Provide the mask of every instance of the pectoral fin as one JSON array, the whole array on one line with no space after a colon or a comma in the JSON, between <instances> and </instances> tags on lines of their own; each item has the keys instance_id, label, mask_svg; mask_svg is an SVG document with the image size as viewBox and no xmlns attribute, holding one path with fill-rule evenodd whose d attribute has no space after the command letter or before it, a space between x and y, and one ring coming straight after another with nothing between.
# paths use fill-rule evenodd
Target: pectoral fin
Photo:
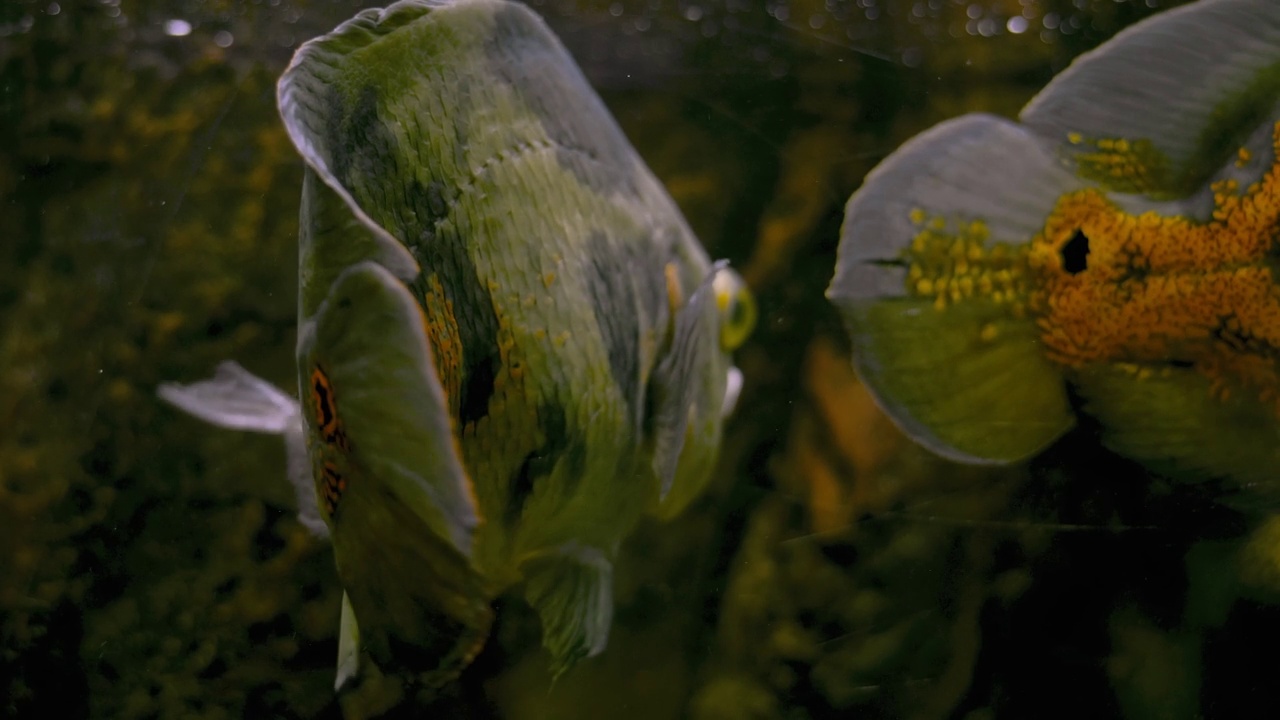
<instances>
[{"instance_id":1,"label":"pectoral fin","mask_svg":"<svg viewBox=\"0 0 1280 720\"><path fill-rule=\"evenodd\" d=\"M684 305L676 312L673 336L669 351L659 362L651 379L653 414L651 422L654 435L653 469L660 484L660 499L665 499L673 485L691 421L691 415L697 414L705 400L701 395L706 390L708 366L713 360L713 353L719 352L716 309L712 283L717 270L728 265L722 261L715 265ZM715 400L714 411L717 420L723 408L723 394Z\"/></svg>"},{"instance_id":2,"label":"pectoral fin","mask_svg":"<svg viewBox=\"0 0 1280 720\"><path fill-rule=\"evenodd\" d=\"M612 565L599 549L573 544L567 544L553 551L529 559L521 566L526 578L524 589L525 599L539 614L542 625L543 644L552 657L552 674L558 676L582 659L592 657L603 651L607 643L613 612L612 585Z\"/></svg>"},{"instance_id":3,"label":"pectoral fin","mask_svg":"<svg viewBox=\"0 0 1280 720\"><path fill-rule=\"evenodd\" d=\"M307 456L299 403L279 388L249 372L233 361L225 361L218 366L213 378L186 385L167 383L158 387L158 395L172 405L213 425L231 429L281 435L286 443L287 476L295 490L299 521L318 537L328 537L329 531L319 512L310 465Z\"/></svg>"}]
</instances>

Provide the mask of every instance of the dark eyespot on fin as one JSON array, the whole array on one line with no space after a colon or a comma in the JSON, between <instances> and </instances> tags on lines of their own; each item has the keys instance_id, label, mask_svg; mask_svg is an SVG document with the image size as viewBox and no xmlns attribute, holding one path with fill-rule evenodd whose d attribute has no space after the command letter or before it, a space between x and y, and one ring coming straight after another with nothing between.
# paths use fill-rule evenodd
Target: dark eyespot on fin
<instances>
[{"instance_id":1,"label":"dark eyespot on fin","mask_svg":"<svg viewBox=\"0 0 1280 720\"><path fill-rule=\"evenodd\" d=\"M1068 273L1074 275L1084 272L1087 268L1087 257L1089 253L1089 239L1082 230L1077 229L1070 239L1064 244L1061 250L1063 269Z\"/></svg>"}]
</instances>

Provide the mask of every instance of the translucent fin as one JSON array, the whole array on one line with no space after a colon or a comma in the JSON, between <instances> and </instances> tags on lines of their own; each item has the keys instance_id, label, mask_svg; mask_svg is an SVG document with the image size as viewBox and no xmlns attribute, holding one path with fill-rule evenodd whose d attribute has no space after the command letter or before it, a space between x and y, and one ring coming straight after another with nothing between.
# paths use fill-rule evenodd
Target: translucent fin
<instances>
[{"instance_id":1,"label":"translucent fin","mask_svg":"<svg viewBox=\"0 0 1280 720\"><path fill-rule=\"evenodd\" d=\"M1081 186L1081 181L1062 169L1042 145L1015 124L986 115L971 115L941 124L913 139L873 171L847 204L835 275L826 294L841 313L854 343L854 364L883 409L903 429L935 453L962 462L1011 462L1030 456L1064 433L1074 422L1062 376L1044 357L1033 320L1020 317L1007 299L1000 303L980 294L937 303L932 295L918 295L908 289L908 251L924 227L939 227L943 233L981 223L984 250L1000 242L1016 248L1038 233L1059 196Z\"/></svg>"},{"instance_id":2,"label":"translucent fin","mask_svg":"<svg viewBox=\"0 0 1280 720\"><path fill-rule=\"evenodd\" d=\"M233 361L223 361L217 368L212 378L187 385L168 383L160 385L157 392L160 397L176 407L209 423L223 428L272 434L284 434L294 427L300 431L299 403L279 388L252 374Z\"/></svg>"},{"instance_id":3,"label":"translucent fin","mask_svg":"<svg viewBox=\"0 0 1280 720\"><path fill-rule=\"evenodd\" d=\"M703 400L699 395L707 381L707 369L719 351L716 307L712 289L713 279L718 269L728 266L724 260L716 263L683 307L677 311L671 347L655 368L650 384L654 409L652 423L654 438L653 468L660 485L660 499L665 499L673 486L692 416L702 416L707 410L699 405ZM723 396L715 404L716 418L723 407Z\"/></svg>"},{"instance_id":4,"label":"translucent fin","mask_svg":"<svg viewBox=\"0 0 1280 720\"><path fill-rule=\"evenodd\" d=\"M1022 123L1034 133L1065 152L1077 170L1114 190L1180 198L1195 189L1235 151L1253 129L1273 112L1280 89L1280 3L1258 0L1203 0L1161 13L1128 29L1097 49L1082 56L1044 88L1021 113ZM1126 139L1126 146L1099 146L1098 140ZM1127 163L1109 163L1106 158L1126 157ZM1108 168L1126 167L1118 176Z\"/></svg>"},{"instance_id":5,"label":"translucent fin","mask_svg":"<svg viewBox=\"0 0 1280 720\"><path fill-rule=\"evenodd\" d=\"M281 435L286 445L286 474L295 491L299 522L318 537L328 537L329 531L319 512L298 402L279 388L252 374L233 361L225 361L219 365L213 378L188 385L165 383L158 388L158 395L170 404L211 424L231 429Z\"/></svg>"},{"instance_id":6,"label":"translucent fin","mask_svg":"<svg viewBox=\"0 0 1280 720\"><path fill-rule=\"evenodd\" d=\"M350 681L358 675L360 654L359 629L348 595L344 592L342 602L338 646L337 668L334 686L335 692L340 691Z\"/></svg>"},{"instance_id":7,"label":"translucent fin","mask_svg":"<svg viewBox=\"0 0 1280 720\"><path fill-rule=\"evenodd\" d=\"M542 622L544 646L552 657L552 674L557 677L579 661L599 654L606 647L613 613L612 565L598 549L568 543L554 551L531 558L523 563L522 570L526 577L524 592L527 602L536 609Z\"/></svg>"},{"instance_id":8,"label":"translucent fin","mask_svg":"<svg viewBox=\"0 0 1280 720\"><path fill-rule=\"evenodd\" d=\"M1276 483L1276 468L1280 466L1280 445L1272 405L1235 391L1224 401L1208 379L1194 370L1168 367L1148 368L1133 366L1093 366L1074 373L1072 379L1085 399L1085 408L1104 428L1103 442L1117 452L1140 462L1160 473L1180 479L1234 479L1257 490Z\"/></svg>"},{"instance_id":9,"label":"translucent fin","mask_svg":"<svg viewBox=\"0 0 1280 720\"><path fill-rule=\"evenodd\" d=\"M380 664L451 678L482 646L492 620L487 587L468 559L479 518L470 483L460 461L444 395L434 370L421 311L404 285L381 266L371 261L358 264L341 274L313 320L302 327L299 342L299 369L313 412L306 413L313 435L313 456L330 520L338 572L359 625L361 646Z\"/></svg>"}]
</instances>

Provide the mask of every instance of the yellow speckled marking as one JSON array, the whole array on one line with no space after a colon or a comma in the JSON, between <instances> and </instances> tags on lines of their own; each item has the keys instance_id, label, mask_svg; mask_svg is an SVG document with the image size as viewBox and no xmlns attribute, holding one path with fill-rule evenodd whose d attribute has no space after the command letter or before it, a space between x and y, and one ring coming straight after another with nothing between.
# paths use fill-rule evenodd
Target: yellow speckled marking
<instances>
[{"instance_id":1,"label":"yellow speckled marking","mask_svg":"<svg viewBox=\"0 0 1280 720\"><path fill-rule=\"evenodd\" d=\"M1148 140L1131 141L1124 139L1090 139L1074 134L1079 139L1072 144L1092 146L1091 152L1081 152L1075 156L1078 171L1081 176L1104 183L1113 188L1127 192L1148 192L1158 187L1161 179L1167 177L1170 169L1168 159Z\"/></svg>"},{"instance_id":2,"label":"yellow speckled marking","mask_svg":"<svg viewBox=\"0 0 1280 720\"><path fill-rule=\"evenodd\" d=\"M1280 266L1280 164L1274 163L1263 178L1245 189L1229 179L1213 184L1214 210L1207 223L1149 212L1134 216L1119 208L1097 189L1086 189L1060 197L1041 232L1027 245L988 244L988 229L981 221L954 228L917 210L910 214L919 231L904 256L908 263L906 283L910 295L932 297L940 310L955 302L978 298L1009 306L1014 314L1034 316L1050 359L1069 368L1100 364L1135 368L1135 377L1150 376L1149 365L1188 367L1210 379L1217 397L1226 398L1234 386L1280 408L1280 292L1272 269ZM1081 233L1088 252L1069 269L1063 248ZM1095 143L1099 150L1121 155L1134 152L1139 143ZM1280 152L1280 122L1273 132L1273 149ZM982 328L982 340L995 339L995 328ZM1248 161L1248 152L1241 152L1236 161Z\"/></svg>"},{"instance_id":3,"label":"yellow speckled marking","mask_svg":"<svg viewBox=\"0 0 1280 720\"><path fill-rule=\"evenodd\" d=\"M437 275L433 274L428 277L423 303L425 327L431 346L437 371L446 396L451 405L460 397L461 370L464 358L464 351L452 301L448 300Z\"/></svg>"},{"instance_id":4,"label":"yellow speckled marking","mask_svg":"<svg viewBox=\"0 0 1280 720\"><path fill-rule=\"evenodd\" d=\"M1280 304L1273 268L1277 260L1274 235L1280 218L1280 166L1274 164L1261 180L1242 191L1234 180L1214 183L1214 211L1208 223L1198 223L1183 217L1165 217L1149 212L1135 217L1122 211L1093 189L1061 197L1041 234L1033 242L1028 263L1039 279L1034 308L1052 359L1074 367L1097 362L1175 362L1193 367L1211 379L1220 395L1227 393L1226 381L1233 380L1258 392L1265 402L1280 399L1276 360L1280 358ZM1078 230L1089 238L1088 270L1074 275L1062 270L1061 246ZM1280 149L1280 127L1277 123L1272 143Z\"/></svg>"},{"instance_id":5,"label":"yellow speckled marking","mask_svg":"<svg viewBox=\"0 0 1280 720\"><path fill-rule=\"evenodd\" d=\"M989 231L985 223L978 221L969 222L958 228L948 228L944 219L927 217L922 209L912 210L911 218L921 228L906 252L908 261L907 284L912 294L919 296L934 296L936 308L942 309L952 303L979 298L1006 305L1019 317L1024 314L1029 291L1026 269L1027 247L997 243L987 246Z\"/></svg>"}]
</instances>

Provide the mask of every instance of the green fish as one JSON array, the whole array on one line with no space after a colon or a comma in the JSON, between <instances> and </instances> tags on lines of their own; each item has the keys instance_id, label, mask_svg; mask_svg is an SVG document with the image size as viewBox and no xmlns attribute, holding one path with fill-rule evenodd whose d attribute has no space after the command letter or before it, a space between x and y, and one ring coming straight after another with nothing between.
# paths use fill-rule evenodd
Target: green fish
<instances>
[{"instance_id":1,"label":"green fish","mask_svg":"<svg viewBox=\"0 0 1280 720\"><path fill-rule=\"evenodd\" d=\"M365 12L300 48L278 84L278 104L287 131L306 164L301 204L298 376L300 402L229 362L205 382L162 387L162 398L216 425L284 435L303 522L330 537L344 593L336 689L357 673L363 653L385 668L410 671L431 685L446 681L466 666L486 641L496 596L516 586L539 615L555 674L605 648L612 616L612 567L621 542L646 510L667 518L681 511L705 486L742 379L729 355L751 332L755 308L742 279L722 262L712 265L664 188L645 166L559 41L530 9L504 0L409 0Z\"/></svg>"},{"instance_id":2,"label":"green fish","mask_svg":"<svg viewBox=\"0 0 1280 720\"><path fill-rule=\"evenodd\" d=\"M847 204L836 270L828 292L852 337L855 366L888 415L925 447L947 458L968 463L1010 463L1036 454L1074 426L1081 411L1096 420L1106 446L1155 470L1191 480L1229 479L1243 486L1274 480L1280 450L1280 167L1280 3L1251 0L1202 0L1143 21L1071 64L1024 108L1017 123L978 113L947 121L914 138L877 167Z\"/></svg>"}]
</instances>

